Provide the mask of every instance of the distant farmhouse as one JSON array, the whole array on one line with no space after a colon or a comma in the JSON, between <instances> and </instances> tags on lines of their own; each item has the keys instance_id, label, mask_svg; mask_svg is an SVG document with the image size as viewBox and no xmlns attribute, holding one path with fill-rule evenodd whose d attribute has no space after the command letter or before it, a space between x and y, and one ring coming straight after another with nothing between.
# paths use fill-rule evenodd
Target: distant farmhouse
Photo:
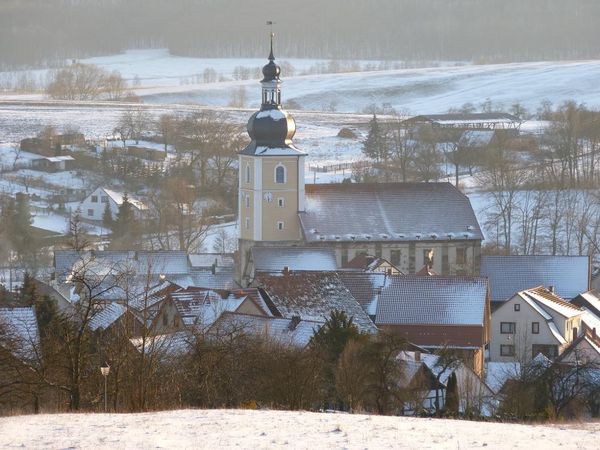
<instances>
[{"instance_id":1,"label":"distant farmhouse","mask_svg":"<svg viewBox=\"0 0 600 450\"><path fill-rule=\"evenodd\" d=\"M240 266L239 281L243 286L251 283L255 272L256 249L260 247L320 247L334 250L337 267L342 267L362 253L382 257L403 273L414 273L426 265L436 272L445 275L474 275L479 273L482 232L468 198L449 183L323 184L305 185L304 167L306 154L295 147L292 140L296 130L295 121L281 106L281 90L280 69L271 53L268 64L263 68L261 109L248 120L248 131L251 138L250 144L239 153L239 246ZM508 126L513 123L513 117L488 117L487 121Z\"/></svg>"},{"instance_id":2,"label":"distant farmhouse","mask_svg":"<svg viewBox=\"0 0 600 450\"><path fill-rule=\"evenodd\" d=\"M84 219L96 221L101 221L107 204L110 209L113 218L116 218L119 208L123 204L125 194L101 187L99 187L85 198L81 203L81 212ZM135 215L139 220L148 208L143 202L132 196L128 196L128 201L131 205Z\"/></svg>"}]
</instances>

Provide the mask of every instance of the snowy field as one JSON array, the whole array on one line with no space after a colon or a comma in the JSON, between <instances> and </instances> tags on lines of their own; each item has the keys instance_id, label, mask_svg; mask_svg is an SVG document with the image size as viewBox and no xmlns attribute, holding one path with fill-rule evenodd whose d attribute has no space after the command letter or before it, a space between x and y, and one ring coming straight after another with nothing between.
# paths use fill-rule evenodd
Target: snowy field
<instances>
[{"instance_id":1,"label":"snowy field","mask_svg":"<svg viewBox=\"0 0 600 450\"><path fill-rule=\"evenodd\" d=\"M600 423L554 425L540 426L394 417L298 412L230 410L182 410L168 412L137 414L67 414L12 417L0 419L0 447L7 449L17 448L40 449L189 449L243 448L248 449L287 448L311 449L330 448L365 449L545 449L597 449L600 430Z\"/></svg>"}]
</instances>

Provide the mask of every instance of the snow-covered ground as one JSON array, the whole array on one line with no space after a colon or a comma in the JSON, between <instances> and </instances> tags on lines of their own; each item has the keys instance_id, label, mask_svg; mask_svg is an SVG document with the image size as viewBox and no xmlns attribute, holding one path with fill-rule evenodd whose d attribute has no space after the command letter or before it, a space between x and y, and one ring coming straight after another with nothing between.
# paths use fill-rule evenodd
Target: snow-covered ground
<instances>
[{"instance_id":1,"label":"snow-covered ground","mask_svg":"<svg viewBox=\"0 0 600 450\"><path fill-rule=\"evenodd\" d=\"M300 412L232 410L181 410L167 412L136 414L66 414L9 417L0 419L0 448L55 449L201 449L242 448L246 449L281 448L316 449L325 448L368 449L454 449L598 449L599 422L542 426L396 417Z\"/></svg>"}]
</instances>

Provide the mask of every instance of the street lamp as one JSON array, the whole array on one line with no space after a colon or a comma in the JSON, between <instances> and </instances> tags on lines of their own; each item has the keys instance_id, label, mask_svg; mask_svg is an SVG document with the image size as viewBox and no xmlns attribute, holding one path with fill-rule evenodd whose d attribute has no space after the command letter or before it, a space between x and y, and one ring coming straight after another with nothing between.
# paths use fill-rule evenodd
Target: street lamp
<instances>
[{"instance_id":1,"label":"street lamp","mask_svg":"<svg viewBox=\"0 0 600 450\"><path fill-rule=\"evenodd\" d=\"M105 361L103 365L100 367L101 373L104 378L104 411L107 412L107 378L109 374L110 370L110 368L109 364Z\"/></svg>"}]
</instances>

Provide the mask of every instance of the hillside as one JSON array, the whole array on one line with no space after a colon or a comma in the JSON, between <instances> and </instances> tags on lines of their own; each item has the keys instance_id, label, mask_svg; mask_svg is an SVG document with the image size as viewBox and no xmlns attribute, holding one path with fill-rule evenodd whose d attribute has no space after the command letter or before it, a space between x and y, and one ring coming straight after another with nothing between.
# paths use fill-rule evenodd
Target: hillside
<instances>
[{"instance_id":1,"label":"hillside","mask_svg":"<svg viewBox=\"0 0 600 450\"><path fill-rule=\"evenodd\" d=\"M232 410L183 410L178 411L138 414L62 414L0 418L0 448L42 448L46 449L67 448L121 449L158 448L350 448L464 449L479 448L493 449L526 448L560 449L568 448L587 449L597 448L600 423L539 426L395 417L297 412Z\"/></svg>"}]
</instances>

